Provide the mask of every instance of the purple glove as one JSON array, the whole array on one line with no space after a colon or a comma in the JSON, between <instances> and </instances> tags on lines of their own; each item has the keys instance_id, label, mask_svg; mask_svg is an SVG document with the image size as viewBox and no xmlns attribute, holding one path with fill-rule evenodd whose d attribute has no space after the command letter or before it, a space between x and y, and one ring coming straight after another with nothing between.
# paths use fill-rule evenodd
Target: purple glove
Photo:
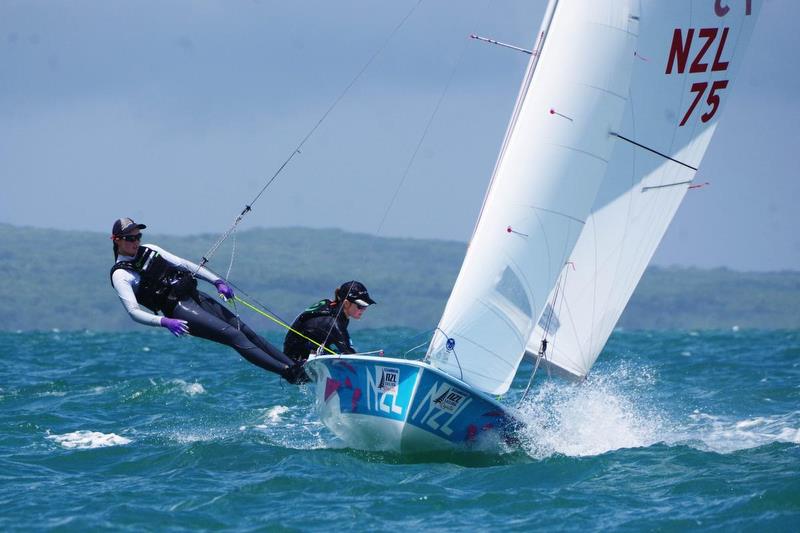
<instances>
[{"instance_id":1,"label":"purple glove","mask_svg":"<svg viewBox=\"0 0 800 533\"><path fill-rule=\"evenodd\" d=\"M214 284L218 291L220 295L221 295L226 299L234 299L234 292L227 284L223 279L219 279L214 282Z\"/></svg>"},{"instance_id":2,"label":"purple glove","mask_svg":"<svg viewBox=\"0 0 800 533\"><path fill-rule=\"evenodd\" d=\"M175 319L166 317L162 317L160 320L161 326L167 328L171 333L177 337L181 337L189 332L188 324L185 320Z\"/></svg>"}]
</instances>

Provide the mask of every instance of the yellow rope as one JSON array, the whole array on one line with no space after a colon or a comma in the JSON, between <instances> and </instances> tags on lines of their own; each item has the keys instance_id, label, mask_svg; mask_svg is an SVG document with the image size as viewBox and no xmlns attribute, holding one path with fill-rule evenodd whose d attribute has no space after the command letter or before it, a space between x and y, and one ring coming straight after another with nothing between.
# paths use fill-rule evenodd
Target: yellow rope
<instances>
[{"instance_id":1,"label":"yellow rope","mask_svg":"<svg viewBox=\"0 0 800 533\"><path fill-rule=\"evenodd\" d=\"M234 300L244 305L252 310L269 319L297 335L332 354L336 355L337 353L327 347L322 345L292 328L281 320L267 313L236 296L235 295Z\"/></svg>"}]
</instances>

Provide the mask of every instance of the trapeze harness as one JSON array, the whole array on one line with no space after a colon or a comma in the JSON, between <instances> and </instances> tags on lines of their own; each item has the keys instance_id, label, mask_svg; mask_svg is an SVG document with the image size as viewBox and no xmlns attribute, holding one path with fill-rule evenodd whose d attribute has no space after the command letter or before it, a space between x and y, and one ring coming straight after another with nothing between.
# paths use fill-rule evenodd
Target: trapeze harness
<instances>
[{"instance_id":1,"label":"trapeze harness","mask_svg":"<svg viewBox=\"0 0 800 533\"><path fill-rule=\"evenodd\" d=\"M119 261L111 268L112 284L114 272L121 269L138 274L140 278L139 284L134 289L137 302L155 313L161 311L165 316L187 321L191 335L227 345L233 348L248 361L264 369L284 376L296 363L238 319L236 315L210 296L197 290L197 281L190 271L174 266L155 250L142 244L135 258L128 261Z\"/></svg>"},{"instance_id":2,"label":"trapeze harness","mask_svg":"<svg viewBox=\"0 0 800 533\"><path fill-rule=\"evenodd\" d=\"M141 245L135 259L128 261L119 261L111 268L110 275L113 283L113 274L120 269L139 274L140 280L138 287L135 291L136 301L154 313L162 311L166 316L170 316L178 302L184 298L193 297L197 292L197 281L189 271L177 267L168 262L154 249Z\"/></svg>"},{"instance_id":3,"label":"trapeze harness","mask_svg":"<svg viewBox=\"0 0 800 533\"><path fill-rule=\"evenodd\" d=\"M292 324L292 328L320 344L324 343L328 347L335 346L341 354L357 353L352 346L347 328L349 321L344 312L340 312L338 303L325 299L311 306L298 316ZM304 360L317 349L316 345L289 330L285 338L284 347L284 353L293 359Z\"/></svg>"}]
</instances>

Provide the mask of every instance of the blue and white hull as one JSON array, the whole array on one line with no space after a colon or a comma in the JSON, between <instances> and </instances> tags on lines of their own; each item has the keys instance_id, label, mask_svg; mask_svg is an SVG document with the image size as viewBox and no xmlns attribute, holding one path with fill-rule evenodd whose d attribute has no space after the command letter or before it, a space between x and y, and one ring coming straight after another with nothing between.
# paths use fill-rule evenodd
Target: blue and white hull
<instances>
[{"instance_id":1,"label":"blue and white hull","mask_svg":"<svg viewBox=\"0 0 800 533\"><path fill-rule=\"evenodd\" d=\"M311 356L305 367L315 386L317 411L323 423L349 446L359 449L404 452L491 446L514 442L514 431L520 425L509 409L490 397L424 362L378 356L353 354Z\"/></svg>"}]
</instances>

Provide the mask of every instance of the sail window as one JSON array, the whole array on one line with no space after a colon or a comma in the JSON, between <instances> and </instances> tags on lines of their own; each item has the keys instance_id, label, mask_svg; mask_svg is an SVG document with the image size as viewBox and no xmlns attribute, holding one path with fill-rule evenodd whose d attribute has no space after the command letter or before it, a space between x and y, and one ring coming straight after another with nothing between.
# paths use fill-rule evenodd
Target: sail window
<instances>
[{"instance_id":1,"label":"sail window","mask_svg":"<svg viewBox=\"0 0 800 533\"><path fill-rule=\"evenodd\" d=\"M531 305L526 291L521 281L516 273L512 270L510 266L506 266L501 277L496 287L496 292L504 297L510 303L530 319L532 314Z\"/></svg>"},{"instance_id":2,"label":"sail window","mask_svg":"<svg viewBox=\"0 0 800 533\"><path fill-rule=\"evenodd\" d=\"M560 322L551 304L548 302L539 320L538 325L546 334L553 335L560 327Z\"/></svg>"}]
</instances>

